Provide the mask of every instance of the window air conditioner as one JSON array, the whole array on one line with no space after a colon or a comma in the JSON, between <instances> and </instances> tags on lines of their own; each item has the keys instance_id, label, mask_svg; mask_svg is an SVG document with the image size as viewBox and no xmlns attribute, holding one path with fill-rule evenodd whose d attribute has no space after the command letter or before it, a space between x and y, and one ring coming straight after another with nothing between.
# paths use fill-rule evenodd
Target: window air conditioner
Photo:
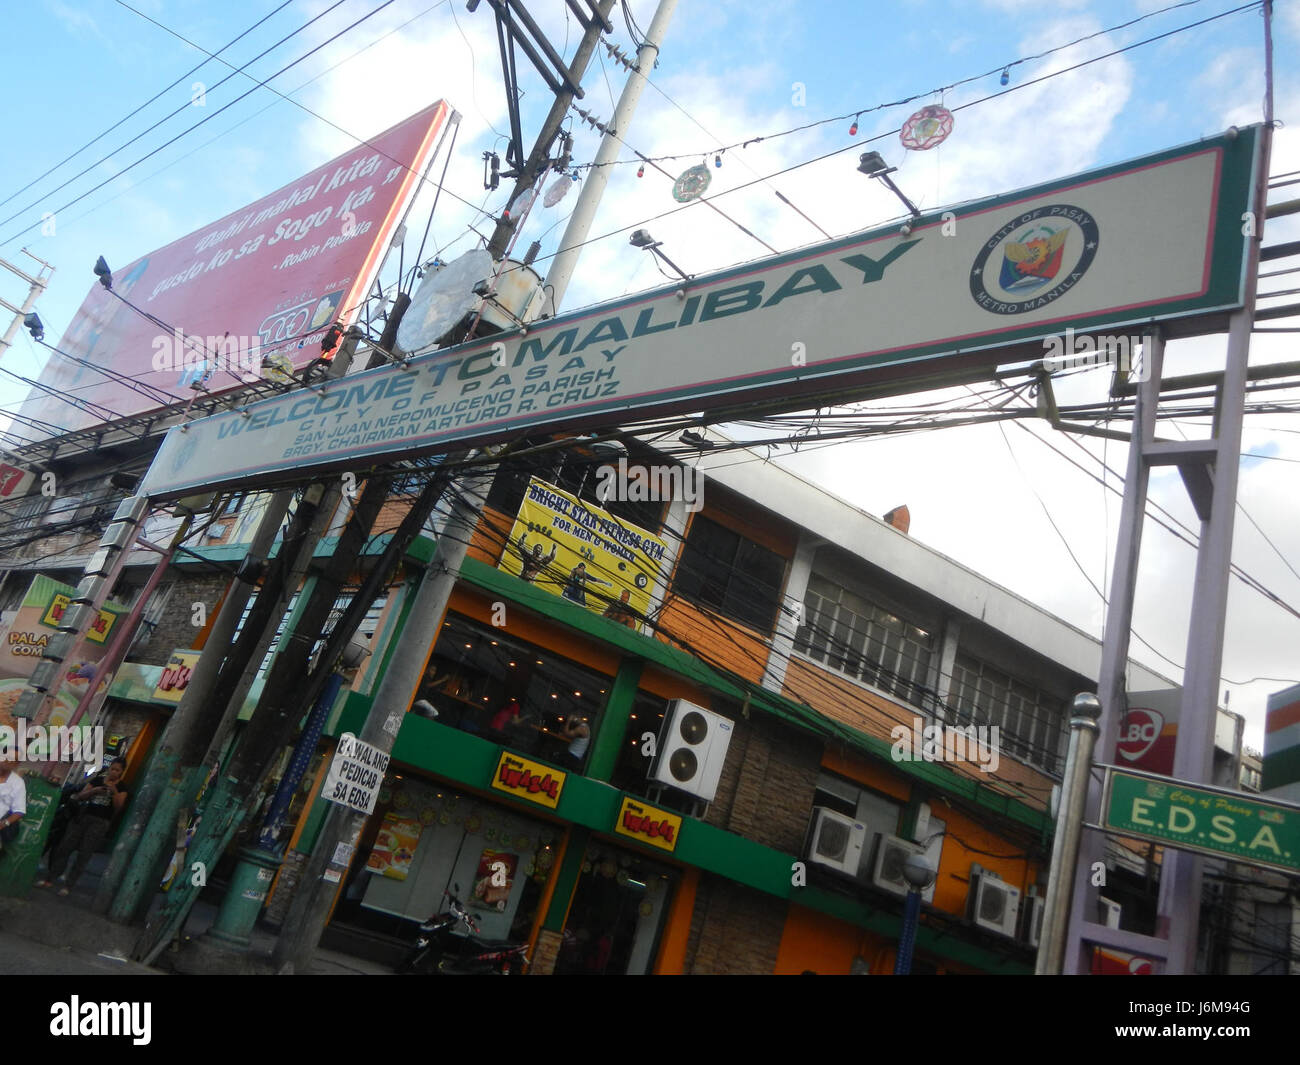
<instances>
[{"instance_id":1,"label":"window air conditioner","mask_svg":"<svg viewBox=\"0 0 1300 1065\"><path fill-rule=\"evenodd\" d=\"M893 836L881 834L871 872L870 882L874 886L905 897L911 888L903 874L903 865L909 856L926 854L926 848L919 844ZM920 895L925 902L933 902L935 883L931 883Z\"/></svg>"},{"instance_id":2,"label":"window air conditioner","mask_svg":"<svg viewBox=\"0 0 1300 1065\"><path fill-rule=\"evenodd\" d=\"M1122 907L1120 903L1105 897L1098 896L1098 923L1113 929L1119 929Z\"/></svg>"},{"instance_id":3,"label":"window air conditioner","mask_svg":"<svg viewBox=\"0 0 1300 1065\"><path fill-rule=\"evenodd\" d=\"M807 860L855 877L859 870L867 830L865 826L852 818L826 807L815 807L807 854Z\"/></svg>"},{"instance_id":4,"label":"window air conditioner","mask_svg":"<svg viewBox=\"0 0 1300 1065\"><path fill-rule=\"evenodd\" d=\"M968 895L969 917L978 926L1008 937L1014 937L1019 913L1020 891L1003 881L990 871L973 864L970 879L971 888Z\"/></svg>"}]
</instances>

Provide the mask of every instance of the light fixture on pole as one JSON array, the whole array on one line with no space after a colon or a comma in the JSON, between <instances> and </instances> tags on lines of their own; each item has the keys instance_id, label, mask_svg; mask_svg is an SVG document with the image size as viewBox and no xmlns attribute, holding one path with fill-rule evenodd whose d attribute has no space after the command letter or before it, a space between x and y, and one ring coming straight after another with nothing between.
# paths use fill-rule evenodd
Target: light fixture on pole
<instances>
[{"instance_id":1,"label":"light fixture on pole","mask_svg":"<svg viewBox=\"0 0 1300 1065\"><path fill-rule=\"evenodd\" d=\"M879 152L871 151L861 155L857 169L868 176L879 180L884 184L900 199L914 219L920 218L920 211L898 187L889 176L898 169L886 164ZM904 236L911 232L911 222L904 224Z\"/></svg>"},{"instance_id":2,"label":"light fixture on pole","mask_svg":"<svg viewBox=\"0 0 1300 1065\"><path fill-rule=\"evenodd\" d=\"M645 229L638 229L632 233L629 242L632 246L650 251L655 257L665 263L677 273L683 281L689 281L693 279L693 275L688 274L679 267L664 253L660 250L661 242L656 241Z\"/></svg>"},{"instance_id":3,"label":"light fixture on pole","mask_svg":"<svg viewBox=\"0 0 1300 1065\"><path fill-rule=\"evenodd\" d=\"M112 273L103 256L99 256L95 264L93 269L101 284L106 289L111 290L113 282Z\"/></svg>"},{"instance_id":4,"label":"light fixture on pole","mask_svg":"<svg viewBox=\"0 0 1300 1065\"><path fill-rule=\"evenodd\" d=\"M23 326L28 329L34 341L39 342L43 340L44 334L44 329L42 321L36 313L32 312L27 314L24 318L23 322Z\"/></svg>"},{"instance_id":5,"label":"light fixture on pole","mask_svg":"<svg viewBox=\"0 0 1300 1065\"><path fill-rule=\"evenodd\" d=\"M914 854L905 859L901 873L909 886L894 971L894 975L909 975L919 919L922 892L934 881L937 873L923 854Z\"/></svg>"}]
</instances>

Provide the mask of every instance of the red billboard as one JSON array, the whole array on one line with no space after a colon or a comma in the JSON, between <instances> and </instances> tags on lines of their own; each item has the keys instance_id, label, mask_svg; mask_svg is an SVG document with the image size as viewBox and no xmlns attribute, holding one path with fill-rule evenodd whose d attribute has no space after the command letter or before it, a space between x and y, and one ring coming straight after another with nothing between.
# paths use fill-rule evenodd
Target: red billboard
<instances>
[{"instance_id":1,"label":"red billboard","mask_svg":"<svg viewBox=\"0 0 1300 1065\"><path fill-rule=\"evenodd\" d=\"M58 345L62 351L136 380L185 402L199 388L215 394L260 379L263 358L281 355L299 370L321 354L320 342L333 325L349 326L361 307L386 251L453 111L442 100L269 195L127 265L111 262L113 289L138 311L96 282ZM123 417L147 412L165 404L70 359L52 355L39 381L48 388L93 402ZM106 420L44 393L33 393L24 404L21 415L67 429L84 428Z\"/></svg>"}]
</instances>

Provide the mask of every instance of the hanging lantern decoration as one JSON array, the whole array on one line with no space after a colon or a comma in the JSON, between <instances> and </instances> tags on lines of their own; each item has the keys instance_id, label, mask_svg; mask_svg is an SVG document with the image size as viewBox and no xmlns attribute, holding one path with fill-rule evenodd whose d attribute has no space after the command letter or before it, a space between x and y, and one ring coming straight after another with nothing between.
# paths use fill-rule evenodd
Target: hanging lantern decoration
<instances>
[{"instance_id":1,"label":"hanging lantern decoration","mask_svg":"<svg viewBox=\"0 0 1300 1065\"><path fill-rule=\"evenodd\" d=\"M853 137L858 134L859 127L856 116L849 129L849 136Z\"/></svg>"},{"instance_id":2,"label":"hanging lantern decoration","mask_svg":"<svg viewBox=\"0 0 1300 1065\"><path fill-rule=\"evenodd\" d=\"M527 214L535 198L535 194L534 190L530 188L522 192L506 212L507 217L520 218Z\"/></svg>"},{"instance_id":3,"label":"hanging lantern decoration","mask_svg":"<svg viewBox=\"0 0 1300 1065\"><path fill-rule=\"evenodd\" d=\"M910 116L903 125L900 135L900 140L904 147L910 150L923 151L934 147L943 142L952 131L954 120L952 113L942 106L931 105L921 109Z\"/></svg>"},{"instance_id":4,"label":"hanging lantern decoration","mask_svg":"<svg viewBox=\"0 0 1300 1065\"><path fill-rule=\"evenodd\" d=\"M572 179L567 175L561 175L557 176L545 193L543 200L544 205L547 209L553 207L563 199L572 185L577 179L577 173L575 169Z\"/></svg>"},{"instance_id":5,"label":"hanging lantern decoration","mask_svg":"<svg viewBox=\"0 0 1300 1065\"><path fill-rule=\"evenodd\" d=\"M645 168L643 163L638 168L636 176L641 179L644 176Z\"/></svg>"},{"instance_id":6,"label":"hanging lantern decoration","mask_svg":"<svg viewBox=\"0 0 1300 1065\"><path fill-rule=\"evenodd\" d=\"M707 189L711 180L711 175L707 167L701 163L686 170L676 179L672 191L674 199L682 203L692 202L700 197Z\"/></svg>"},{"instance_id":7,"label":"hanging lantern decoration","mask_svg":"<svg viewBox=\"0 0 1300 1065\"><path fill-rule=\"evenodd\" d=\"M721 168L722 164L721 157L720 153L716 155L714 162L715 168Z\"/></svg>"}]
</instances>

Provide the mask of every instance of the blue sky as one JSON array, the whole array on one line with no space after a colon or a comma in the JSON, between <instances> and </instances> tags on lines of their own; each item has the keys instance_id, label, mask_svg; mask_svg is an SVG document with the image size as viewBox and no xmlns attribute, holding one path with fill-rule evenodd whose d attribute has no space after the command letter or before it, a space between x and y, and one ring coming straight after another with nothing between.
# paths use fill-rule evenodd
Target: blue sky
<instances>
[{"instance_id":1,"label":"blue sky","mask_svg":"<svg viewBox=\"0 0 1300 1065\"><path fill-rule=\"evenodd\" d=\"M16 102L0 198L8 197L178 78L182 83L56 172L0 206L0 256L18 262L23 245L58 268L39 308L52 340L63 332L92 283L96 255L121 265L233 211L443 96L464 116L446 187L429 244L452 255L469 248L505 197L483 191L481 152L504 144L505 106L490 10L467 13L463 0L396 0L270 83L302 108L260 87L219 115L215 112L254 84L214 62L183 78L204 56L114 0L33 0L8 10L7 98ZM673 175L721 148L762 135L764 141L725 152L711 194L895 129L912 109L936 101L952 108L1003 91L996 72L939 95L930 92L1161 9L1165 3L1007 0L794 3L757 0L681 0L627 142L646 155L688 156L662 165ZM989 195L1176 145L1260 119L1263 93L1262 22L1256 7L960 111L949 142L929 153L906 154L891 136L717 200L763 242L782 251L822 239L819 231L776 198L775 188L833 236L897 217L898 201L854 171L858 151L877 147L898 170L897 181L923 208ZM906 501L916 537L1095 633L1104 609L1044 518L1040 497L1094 582L1106 586L1119 501L1029 439L1012 454L996 430L964 429L802 452L791 467L877 515ZM1290 602L1300 602L1300 533L1294 520L1300 424L1280 415L1257 419L1246 435L1247 460L1241 477L1241 502L1285 560L1247 523L1238 522L1236 560ZM650 257L627 247L626 228L673 208L667 176L617 166L592 234L617 233L587 248L566 302L571 308L661 284ZM1224 672L1231 679L1300 679L1299 621L1237 585L1232 594ZM262 79L381 6L380 0L294 0L226 53L239 66L318 14L318 22L249 67ZM1136 627L1167 658L1182 662L1192 553L1151 534L1145 556ZM767 254L762 244L699 205L647 224L679 263L694 274ZM213 52L273 10L280 1L130 0L137 10ZM1238 6L1225 0L1199 0L1051 56L1010 66L1008 88ZM1300 13L1294 0L1275 5L1277 117L1300 124L1300 84L1291 59L1300 47ZM584 105L608 119L624 77L608 56L591 64ZM579 35L560 0L533 0L529 7L567 56ZM555 251L572 198L533 214L522 239L541 239L544 259ZM1284 683L1226 685L1258 747L1264 696ZM1209 368L1222 354L1222 337L1173 346L1170 373ZM524 67L523 138L530 143L551 97L537 76ZM781 138L782 130L921 94L916 102L862 115L856 139L846 118ZM45 357L23 334L4 359L7 369L30 375ZM1157 479L1152 494L1186 522L1193 520L1176 477ZM1276 140L1272 172L1300 170L1298 139L1284 128ZM1294 357L1275 337L1254 346L1254 362ZM119 178L115 172L201 120L208 121ZM597 136L575 123L575 162L592 158ZM1089 442L1088 451L1122 470L1124 446ZM1177 668L1135 643L1134 655L1175 678ZM0 294L16 304L26 294L17 279L2 278ZM1300 237L1291 221L1269 230L1268 243ZM180 113L127 148L119 146L176 108ZM636 21L648 26L653 0L632 0ZM1095 398L1107 384L1096 374L1077 388ZM612 40L633 49L620 14ZM413 216L422 230L430 198L422 195ZM106 186L63 210L63 204L109 177ZM90 171L58 192L53 187L88 166ZM6 406L22 390L0 387Z\"/></svg>"}]
</instances>

